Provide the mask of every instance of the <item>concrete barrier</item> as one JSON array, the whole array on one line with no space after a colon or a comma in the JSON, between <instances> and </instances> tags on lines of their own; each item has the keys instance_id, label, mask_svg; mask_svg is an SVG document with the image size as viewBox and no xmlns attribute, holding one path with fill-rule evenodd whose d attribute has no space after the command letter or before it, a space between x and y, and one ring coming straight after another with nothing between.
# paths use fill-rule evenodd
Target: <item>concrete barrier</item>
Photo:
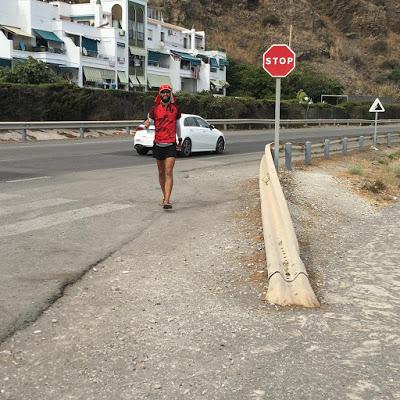
<instances>
[{"instance_id":1,"label":"concrete barrier","mask_svg":"<svg viewBox=\"0 0 400 400\"><path fill-rule=\"evenodd\" d=\"M271 303L285 306L296 305L307 307L319 307L320 305L310 285L307 272L299 254L299 246L285 198L274 165L271 153L271 144L265 146L265 153L260 164L260 174L259 181L262 217L268 276L269 283L266 298Z\"/></svg>"}]
</instances>

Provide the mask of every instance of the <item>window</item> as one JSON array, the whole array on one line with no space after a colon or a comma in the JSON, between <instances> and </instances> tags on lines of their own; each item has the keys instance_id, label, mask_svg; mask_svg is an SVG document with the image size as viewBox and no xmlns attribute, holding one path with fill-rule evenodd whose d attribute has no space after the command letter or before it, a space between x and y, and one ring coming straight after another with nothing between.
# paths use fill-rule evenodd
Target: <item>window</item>
<instances>
[{"instance_id":1,"label":"window","mask_svg":"<svg viewBox=\"0 0 400 400\"><path fill-rule=\"evenodd\" d=\"M185 49L188 48L188 38L186 37L184 37L183 41L184 45L183 46Z\"/></svg>"},{"instance_id":2,"label":"window","mask_svg":"<svg viewBox=\"0 0 400 400\"><path fill-rule=\"evenodd\" d=\"M143 48L144 46L144 33L145 35L144 26L144 9L140 8L137 11L137 46Z\"/></svg>"},{"instance_id":3,"label":"window","mask_svg":"<svg viewBox=\"0 0 400 400\"><path fill-rule=\"evenodd\" d=\"M149 29L148 30L148 40L151 41L153 40L153 30Z\"/></svg>"},{"instance_id":4,"label":"window","mask_svg":"<svg viewBox=\"0 0 400 400\"><path fill-rule=\"evenodd\" d=\"M122 12L123 14L122 7L119 5L117 4L112 7L112 26L115 28L122 29Z\"/></svg>"},{"instance_id":5,"label":"window","mask_svg":"<svg viewBox=\"0 0 400 400\"><path fill-rule=\"evenodd\" d=\"M188 126L197 127L199 126L196 120L196 118L192 117L187 117L184 122L184 126Z\"/></svg>"},{"instance_id":6,"label":"window","mask_svg":"<svg viewBox=\"0 0 400 400\"><path fill-rule=\"evenodd\" d=\"M165 40L165 32L162 31L161 33L161 37L160 39L163 43Z\"/></svg>"},{"instance_id":7,"label":"window","mask_svg":"<svg viewBox=\"0 0 400 400\"><path fill-rule=\"evenodd\" d=\"M210 128L210 125L204 120L201 118L197 117L195 118L199 126L205 128Z\"/></svg>"}]
</instances>

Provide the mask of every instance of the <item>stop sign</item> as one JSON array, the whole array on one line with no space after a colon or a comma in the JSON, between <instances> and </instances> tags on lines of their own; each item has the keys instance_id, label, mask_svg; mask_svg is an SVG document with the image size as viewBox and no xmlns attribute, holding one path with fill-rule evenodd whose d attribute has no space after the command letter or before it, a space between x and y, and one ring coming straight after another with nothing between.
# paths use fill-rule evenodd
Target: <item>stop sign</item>
<instances>
[{"instance_id":1,"label":"stop sign","mask_svg":"<svg viewBox=\"0 0 400 400\"><path fill-rule=\"evenodd\" d=\"M263 67L266 72L272 77L276 78L280 78L288 76L295 68L295 62L296 56L294 52L290 48L290 47L284 44L273 44L263 55Z\"/></svg>"}]
</instances>

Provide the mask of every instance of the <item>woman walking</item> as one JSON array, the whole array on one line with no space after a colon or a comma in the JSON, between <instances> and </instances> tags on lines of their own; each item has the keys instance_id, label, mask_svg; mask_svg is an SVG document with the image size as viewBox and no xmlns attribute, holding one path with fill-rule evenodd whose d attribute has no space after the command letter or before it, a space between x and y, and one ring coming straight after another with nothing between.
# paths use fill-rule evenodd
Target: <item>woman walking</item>
<instances>
[{"instance_id":1,"label":"woman walking","mask_svg":"<svg viewBox=\"0 0 400 400\"><path fill-rule=\"evenodd\" d=\"M159 93L156 97L154 106L152 107L144 124L147 129L153 119L155 130L155 135L153 149L153 156L156 157L159 176L159 182L163 195L163 199L161 203L164 209L171 209L172 205L170 199L173 186L173 170L178 151L180 151L182 140L179 129L177 129L177 122L181 117L181 113L179 108L175 102L171 86L166 83L159 88Z\"/></svg>"}]
</instances>

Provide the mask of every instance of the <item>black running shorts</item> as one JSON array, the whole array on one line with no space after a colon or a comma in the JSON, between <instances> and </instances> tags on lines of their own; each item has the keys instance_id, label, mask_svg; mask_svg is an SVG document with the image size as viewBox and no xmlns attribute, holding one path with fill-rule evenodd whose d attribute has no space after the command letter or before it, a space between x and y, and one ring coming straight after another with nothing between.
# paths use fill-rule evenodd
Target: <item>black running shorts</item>
<instances>
[{"instance_id":1,"label":"black running shorts","mask_svg":"<svg viewBox=\"0 0 400 400\"><path fill-rule=\"evenodd\" d=\"M176 158L177 154L176 143L174 143L169 146L162 147L160 146L154 145L153 148L153 156L158 160L164 160L167 158L171 157Z\"/></svg>"}]
</instances>

